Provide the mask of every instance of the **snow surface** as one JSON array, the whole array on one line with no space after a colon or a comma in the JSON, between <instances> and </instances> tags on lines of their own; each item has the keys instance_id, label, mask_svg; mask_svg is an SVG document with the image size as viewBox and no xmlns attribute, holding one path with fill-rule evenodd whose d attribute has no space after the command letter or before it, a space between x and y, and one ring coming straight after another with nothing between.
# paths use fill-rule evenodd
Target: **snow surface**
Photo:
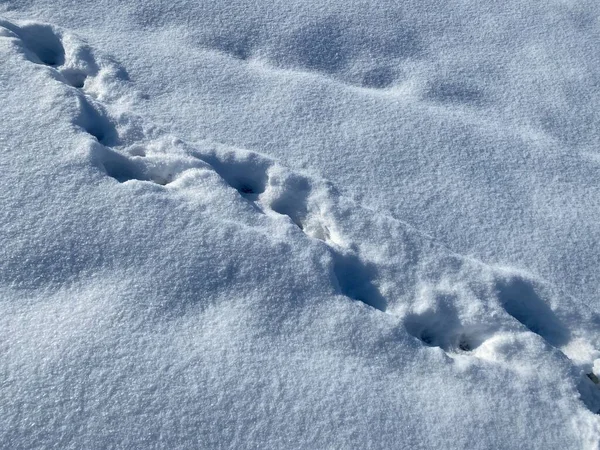
<instances>
[{"instance_id":1,"label":"snow surface","mask_svg":"<svg viewBox=\"0 0 600 450\"><path fill-rule=\"evenodd\" d=\"M600 449L600 310L600 151L600 10L595 2L272 2L108 1L23 0L0 3L0 252L0 442L3 448L339 448Z\"/></svg>"}]
</instances>

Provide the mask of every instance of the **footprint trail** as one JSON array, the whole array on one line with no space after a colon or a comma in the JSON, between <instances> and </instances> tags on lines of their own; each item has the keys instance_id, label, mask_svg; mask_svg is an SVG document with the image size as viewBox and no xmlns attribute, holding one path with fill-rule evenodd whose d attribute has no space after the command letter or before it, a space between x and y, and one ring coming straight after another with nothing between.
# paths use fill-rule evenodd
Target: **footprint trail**
<instances>
[{"instance_id":1,"label":"footprint trail","mask_svg":"<svg viewBox=\"0 0 600 450\"><path fill-rule=\"evenodd\" d=\"M553 288L551 284L526 275L457 255L406 224L384 214L374 212L341 195L329 182L313 174L290 170L266 155L209 142L188 143L161 130L129 111L129 105L139 95L132 91L125 70L107 58L97 57L96 52L80 39L50 25L30 22L16 24L0 19L0 37L15 40L28 61L49 70L52 78L66 86L77 103L79 114L73 118L73 127L89 136L90 161L118 185L130 183L153 183L167 195L178 189L177 180L194 171L212 171L222 179L225 186L236 191L243 200L254 205L257 212L279 221L285 217L291 230L325 247L330 257L330 270L333 290L354 301L369 312L395 318L399 327L428 349L436 346L452 359L477 358L496 363L507 357L498 343L508 339L543 340L547 345L546 352L559 352L579 378L578 390L583 404L594 413L600 412L600 351L600 338L592 314ZM388 76L384 72L373 75L370 85L386 85ZM314 58L303 62L314 67ZM579 325L567 327L566 323Z\"/></svg>"}]
</instances>

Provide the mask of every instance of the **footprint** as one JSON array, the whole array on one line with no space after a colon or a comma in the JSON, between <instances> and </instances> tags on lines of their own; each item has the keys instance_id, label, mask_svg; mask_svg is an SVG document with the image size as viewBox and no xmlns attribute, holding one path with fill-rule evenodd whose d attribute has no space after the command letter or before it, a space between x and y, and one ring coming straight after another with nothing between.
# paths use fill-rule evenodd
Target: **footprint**
<instances>
[{"instance_id":1,"label":"footprint","mask_svg":"<svg viewBox=\"0 0 600 450\"><path fill-rule=\"evenodd\" d=\"M373 282L377 277L377 270L375 265L364 261L354 252L341 249L333 240L332 232L319 215L311 211L308 204L312 188L309 180L303 176L295 174L289 174L284 181L280 181L269 179L269 188L277 187L278 195L271 199L269 205L272 210L280 214L285 215L309 237L320 240L327 244L333 258L333 273L342 294L348 297L366 304L383 312L387 310L387 302Z\"/></svg>"},{"instance_id":2,"label":"footprint","mask_svg":"<svg viewBox=\"0 0 600 450\"><path fill-rule=\"evenodd\" d=\"M313 188L313 184L310 179L305 176L287 171L275 164L269 170L266 190L260 197L261 206L288 217L308 237L323 241L328 247L333 260L333 275L341 293L350 298L361 302L381 311L386 312L387 302L373 282L377 277L377 270L375 265L362 260L356 252L345 249L335 243L340 239L333 239L331 229L327 226L325 217L318 211L311 210L311 208L319 209L318 205L310 205ZM320 196L327 199L330 190L326 184L320 187Z\"/></svg>"},{"instance_id":3,"label":"footprint","mask_svg":"<svg viewBox=\"0 0 600 450\"><path fill-rule=\"evenodd\" d=\"M332 257L333 255L333 272L342 294L352 299L366 304L385 313L387 306L387 302L373 282L377 276L377 270L375 265L361 260L355 253L340 251L330 246Z\"/></svg>"},{"instance_id":4,"label":"footprint","mask_svg":"<svg viewBox=\"0 0 600 450\"><path fill-rule=\"evenodd\" d=\"M58 80L72 86L80 89L84 87L87 77L98 74L99 68L93 56L90 48L73 36L64 36L51 25L31 22L21 26L16 25L7 21L0 20L0 26L9 31L16 37L20 39L27 58L34 63L48 66L56 70Z\"/></svg>"},{"instance_id":5,"label":"footprint","mask_svg":"<svg viewBox=\"0 0 600 450\"><path fill-rule=\"evenodd\" d=\"M61 39L52 26L46 24L30 23L20 26L18 26L7 21L0 20L0 26L4 27L12 32L20 38L25 48L27 57L34 63L48 65L46 66L56 67L64 64L65 58L65 51Z\"/></svg>"},{"instance_id":6,"label":"footprint","mask_svg":"<svg viewBox=\"0 0 600 450\"><path fill-rule=\"evenodd\" d=\"M99 74L100 70L99 64L97 63L92 50L86 43L71 35L66 35L63 40L66 52L66 60L64 65L59 70L67 83L68 84L79 89L84 87L87 78L94 77Z\"/></svg>"},{"instance_id":7,"label":"footprint","mask_svg":"<svg viewBox=\"0 0 600 450\"><path fill-rule=\"evenodd\" d=\"M82 71L78 70L71 69L67 69L60 72L68 84L76 88L80 89L84 87L86 79L87 79L88 75Z\"/></svg>"},{"instance_id":8,"label":"footprint","mask_svg":"<svg viewBox=\"0 0 600 450\"><path fill-rule=\"evenodd\" d=\"M118 152L101 145L97 145L93 147L94 155L98 165L103 169L107 175L122 183L132 180L150 181L144 166L134 159L126 157Z\"/></svg>"},{"instance_id":9,"label":"footprint","mask_svg":"<svg viewBox=\"0 0 600 450\"><path fill-rule=\"evenodd\" d=\"M193 152L193 156L203 161L211 166L224 181L239 192L241 196L249 200L253 201L257 200L258 196L265 191L268 178L267 169L272 165L272 161L256 153L231 150L223 151L215 151L209 153Z\"/></svg>"},{"instance_id":10,"label":"footprint","mask_svg":"<svg viewBox=\"0 0 600 450\"><path fill-rule=\"evenodd\" d=\"M595 414L600 414L600 381L596 375L592 372L590 372L583 376L582 376L578 386L577 385L581 400L586 407Z\"/></svg>"},{"instance_id":11,"label":"footprint","mask_svg":"<svg viewBox=\"0 0 600 450\"><path fill-rule=\"evenodd\" d=\"M506 312L532 332L540 336L550 345L556 348L564 355L562 348L571 341L571 332L562 322L538 293L533 282L517 276L514 276L496 281L496 288L498 299ZM581 400L586 407L596 414L600 414L600 381L594 372L584 371L577 386ZM580 366L573 362L575 368Z\"/></svg>"},{"instance_id":12,"label":"footprint","mask_svg":"<svg viewBox=\"0 0 600 450\"><path fill-rule=\"evenodd\" d=\"M134 180L150 182L160 185L165 186L179 178L185 172L190 169L209 168L207 164L195 158L184 156L168 154L155 154L143 156L130 156L126 155L102 145L98 144L93 149L96 162L105 172L109 176L122 183ZM135 153L138 153L140 145L136 145Z\"/></svg>"},{"instance_id":13,"label":"footprint","mask_svg":"<svg viewBox=\"0 0 600 450\"><path fill-rule=\"evenodd\" d=\"M498 299L501 305L506 312L534 333L538 334L548 342L552 346L559 348L567 344L571 338L569 330L564 326L560 320L552 310L542 299L536 291L535 285L530 281L517 276L497 281L496 286Z\"/></svg>"},{"instance_id":14,"label":"footprint","mask_svg":"<svg viewBox=\"0 0 600 450\"><path fill-rule=\"evenodd\" d=\"M454 305L456 300L453 295L440 294L435 299L434 306L426 308L425 310L412 313L405 317L404 324L407 332L428 346L440 348L447 352L469 352L480 346L487 338L490 332L485 326L472 326L466 327L462 325Z\"/></svg>"},{"instance_id":15,"label":"footprint","mask_svg":"<svg viewBox=\"0 0 600 450\"><path fill-rule=\"evenodd\" d=\"M265 200L270 208L279 214L288 216L292 222L302 230L306 232L306 222L308 215L308 202L311 191L310 181L305 177L297 174L283 173L273 170L269 179L269 189L268 196Z\"/></svg>"},{"instance_id":16,"label":"footprint","mask_svg":"<svg viewBox=\"0 0 600 450\"><path fill-rule=\"evenodd\" d=\"M93 57L91 49L86 45L80 42L72 42L76 39L71 37L62 41L66 44L70 44L66 49L66 59L64 65L57 69L62 77L64 82L69 85L78 89L84 88L86 80L90 77L96 76L100 70L98 65Z\"/></svg>"},{"instance_id":17,"label":"footprint","mask_svg":"<svg viewBox=\"0 0 600 450\"><path fill-rule=\"evenodd\" d=\"M79 113L73 123L78 126L97 139L98 142L104 145L109 146L117 145L119 141L117 129L102 106L96 104L92 104L86 97L80 94L76 96L79 108Z\"/></svg>"}]
</instances>

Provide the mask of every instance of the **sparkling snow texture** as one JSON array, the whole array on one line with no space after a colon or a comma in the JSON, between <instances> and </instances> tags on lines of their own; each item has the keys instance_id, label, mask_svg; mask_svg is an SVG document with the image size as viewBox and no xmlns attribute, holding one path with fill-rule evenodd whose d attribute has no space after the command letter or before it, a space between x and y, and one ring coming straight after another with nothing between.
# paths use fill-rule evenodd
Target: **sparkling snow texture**
<instances>
[{"instance_id":1,"label":"sparkling snow texture","mask_svg":"<svg viewBox=\"0 0 600 450\"><path fill-rule=\"evenodd\" d=\"M594 2L297 2L84 1L40 0L0 3L0 447L10 449L181 448L598 449L600 440L600 269L600 10Z\"/></svg>"}]
</instances>

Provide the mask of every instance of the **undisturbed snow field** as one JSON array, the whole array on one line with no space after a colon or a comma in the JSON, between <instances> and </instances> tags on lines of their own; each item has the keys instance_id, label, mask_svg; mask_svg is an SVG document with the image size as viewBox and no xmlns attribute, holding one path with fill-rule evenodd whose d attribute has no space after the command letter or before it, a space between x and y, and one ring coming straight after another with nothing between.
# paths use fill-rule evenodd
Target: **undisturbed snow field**
<instances>
[{"instance_id":1,"label":"undisturbed snow field","mask_svg":"<svg viewBox=\"0 0 600 450\"><path fill-rule=\"evenodd\" d=\"M0 447L8 449L370 448L377 449L600 449L600 7L593 1L330 2L237 0L232 2L11 0L0 2Z\"/></svg>"}]
</instances>

